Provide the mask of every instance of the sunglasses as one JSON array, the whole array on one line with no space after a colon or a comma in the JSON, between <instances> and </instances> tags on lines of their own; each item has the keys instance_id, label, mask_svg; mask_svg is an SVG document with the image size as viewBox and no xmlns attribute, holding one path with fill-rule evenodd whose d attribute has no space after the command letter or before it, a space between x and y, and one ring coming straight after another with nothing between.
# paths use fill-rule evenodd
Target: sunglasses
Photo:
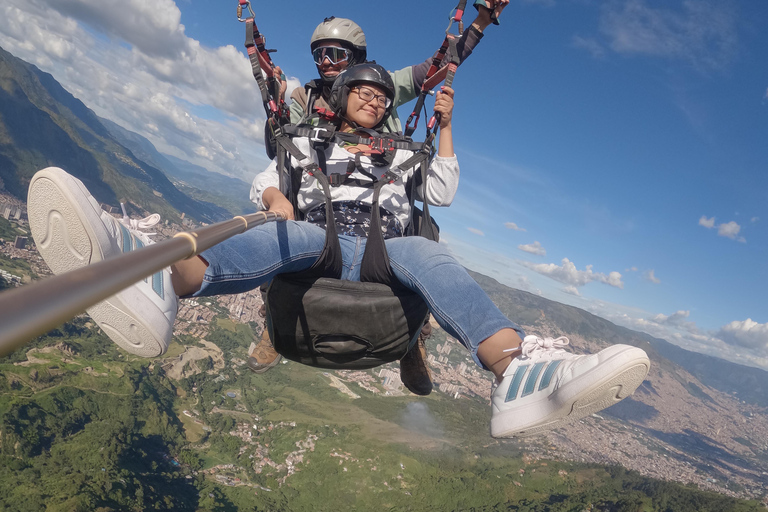
<instances>
[{"instance_id":1,"label":"sunglasses","mask_svg":"<svg viewBox=\"0 0 768 512\"><path fill-rule=\"evenodd\" d=\"M352 57L352 52L345 48L329 46L322 46L315 48L312 52L313 58L317 66L322 65L323 61L327 58L333 66L334 65L347 61Z\"/></svg>"}]
</instances>

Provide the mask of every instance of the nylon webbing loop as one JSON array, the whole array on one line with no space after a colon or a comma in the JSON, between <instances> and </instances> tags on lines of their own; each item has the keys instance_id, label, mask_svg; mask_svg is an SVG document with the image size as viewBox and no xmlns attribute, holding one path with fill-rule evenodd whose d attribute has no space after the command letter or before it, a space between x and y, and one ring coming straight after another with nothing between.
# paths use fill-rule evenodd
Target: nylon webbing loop
<instances>
[{"instance_id":1,"label":"nylon webbing loop","mask_svg":"<svg viewBox=\"0 0 768 512\"><path fill-rule=\"evenodd\" d=\"M245 45L251 66L252 72L260 91L267 119L265 127L265 145L269 158L275 158L274 139L281 135L283 126L290 121L290 117L287 104L280 97L280 85L274 73L275 66L269 54L276 50L268 50L265 46L266 39L259 31L254 21L255 15L248 0L239 0L238 11L238 20L245 23L246 29ZM247 6L250 17L242 19L243 6Z\"/></svg>"},{"instance_id":2,"label":"nylon webbing loop","mask_svg":"<svg viewBox=\"0 0 768 512\"><path fill-rule=\"evenodd\" d=\"M466 6L467 0L460 0L451 17L444 40L434 58L428 71L416 104L412 112L407 120L404 132L406 136L410 137L417 127L420 116L420 112L424 106L425 99L430 90L443 80L437 80L438 76L446 77L449 75L453 76L459 63L456 48L456 39L461 37L463 30L463 23L462 19ZM455 64L454 68L441 73L442 65L449 47L452 52L452 60L451 65ZM458 23L458 34L452 34L450 31L454 23ZM429 132L430 128L426 130Z\"/></svg>"}]
</instances>

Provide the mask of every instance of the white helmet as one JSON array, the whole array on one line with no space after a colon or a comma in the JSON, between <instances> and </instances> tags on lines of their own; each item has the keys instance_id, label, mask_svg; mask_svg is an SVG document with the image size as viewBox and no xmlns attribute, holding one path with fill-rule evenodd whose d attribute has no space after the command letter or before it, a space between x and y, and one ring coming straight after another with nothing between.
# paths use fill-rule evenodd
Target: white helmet
<instances>
[{"instance_id":1,"label":"white helmet","mask_svg":"<svg viewBox=\"0 0 768 512\"><path fill-rule=\"evenodd\" d=\"M344 18L337 18L332 16L324 19L324 21L316 27L311 37L311 50L313 50L325 40L337 40L354 53L350 63L352 65L366 61L367 53L367 46L364 32L354 21Z\"/></svg>"}]
</instances>

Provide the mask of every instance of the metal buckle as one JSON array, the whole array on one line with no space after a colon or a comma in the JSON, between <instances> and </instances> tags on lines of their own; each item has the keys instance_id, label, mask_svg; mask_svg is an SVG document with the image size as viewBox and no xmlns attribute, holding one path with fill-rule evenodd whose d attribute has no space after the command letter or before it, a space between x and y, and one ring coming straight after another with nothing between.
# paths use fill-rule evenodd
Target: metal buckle
<instances>
[{"instance_id":1,"label":"metal buckle","mask_svg":"<svg viewBox=\"0 0 768 512\"><path fill-rule=\"evenodd\" d=\"M316 128L313 128L312 134L309 138L310 141L315 142L325 142L325 139L320 138L319 135L320 133L326 131L323 129L318 127L314 127Z\"/></svg>"}]
</instances>

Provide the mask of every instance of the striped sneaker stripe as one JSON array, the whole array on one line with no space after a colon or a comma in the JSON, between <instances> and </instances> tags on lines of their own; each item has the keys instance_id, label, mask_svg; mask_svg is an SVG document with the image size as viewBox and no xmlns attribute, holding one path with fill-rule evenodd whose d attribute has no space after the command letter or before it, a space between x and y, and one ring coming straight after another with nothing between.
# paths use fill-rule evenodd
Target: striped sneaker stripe
<instances>
[{"instance_id":1,"label":"striped sneaker stripe","mask_svg":"<svg viewBox=\"0 0 768 512\"><path fill-rule=\"evenodd\" d=\"M518 367L509 386L505 400L505 402L509 402L515 400L517 396L519 389L520 385L529 366L527 365Z\"/></svg>"},{"instance_id":2,"label":"striped sneaker stripe","mask_svg":"<svg viewBox=\"0 0 768 512\"><path fill-rule=\"evenodd\" d=\"M125 253L130 252L133 248L131 242L133 238L130 232L126 227L119 223L117 223L121 230L122 234L122 252Z\"/></svg>"},{"instance_id":3,"label":"striped sneaker stripe","mask_svg":"<svg viewBox=\"0 0 768 512\"><path fill-rule=\"evenodd\" d=\"M163 301L164 299L163 272L161 271L152 275L152 289Z\"/></svg>"},{"instance_id":4,"label":"striped sneaker stripe","mask_svg":"<svg viewBox=\"0 0 768 512\"><path fill-rule=\"evenodd\" d=\"M529 374L522 392L521 397L527 396L533 393L535 389L536 383L540 374L542 370L546 364L545 362L541 362L535 364Z\"/></svg>"},{"instance_id":5,"label":"striped sneaker stripe","mask_svg":"<svg viewBox=\"0 0 768 512\"><path fill-rule=\"evenodd\" d=\"M144 248L145 244L140 239L132 234L126 226L118 222L117 223L121 230L122 234L122 252L125 253L130 252L131 250ZM164 301L164 293L163 272L161 271L152 276L151 286L153 291ZM149 278L145 278L144 282L149 284Z\"/></svg>"},{"instance_id":6,"label":"striped sneaker stripe","mask_svg":"<svg viewBox=\"0 0 768 512\"><path fill-rule=\"evenodd\" d=\"M532 366L528 365L522 365L516 369L506 394L505 403L515 400L517 397L524 379L525 379L525 384L520 395L521 398L531 395L536 390L540 391L550 386L551 383L557 369L562 364L563 360L554 360L549 362L539 362ZM537 390L536 384L539 379L539 375L542 376ZM527 371L531 368L530 372Z\"/></svg>"},{"instance_id":7,"label":"striped sneaker stripe","mask_svg":"<svg viewBox=\"0 0 768 512\"><path fill-rule=\"evenodd\" d=\"M550 385L552 377L557 369L564 360L555 360L550 362L549 366L548 366L543 375L538 389L541 390L546 388Z\"/></svg>"}]
</instances>

